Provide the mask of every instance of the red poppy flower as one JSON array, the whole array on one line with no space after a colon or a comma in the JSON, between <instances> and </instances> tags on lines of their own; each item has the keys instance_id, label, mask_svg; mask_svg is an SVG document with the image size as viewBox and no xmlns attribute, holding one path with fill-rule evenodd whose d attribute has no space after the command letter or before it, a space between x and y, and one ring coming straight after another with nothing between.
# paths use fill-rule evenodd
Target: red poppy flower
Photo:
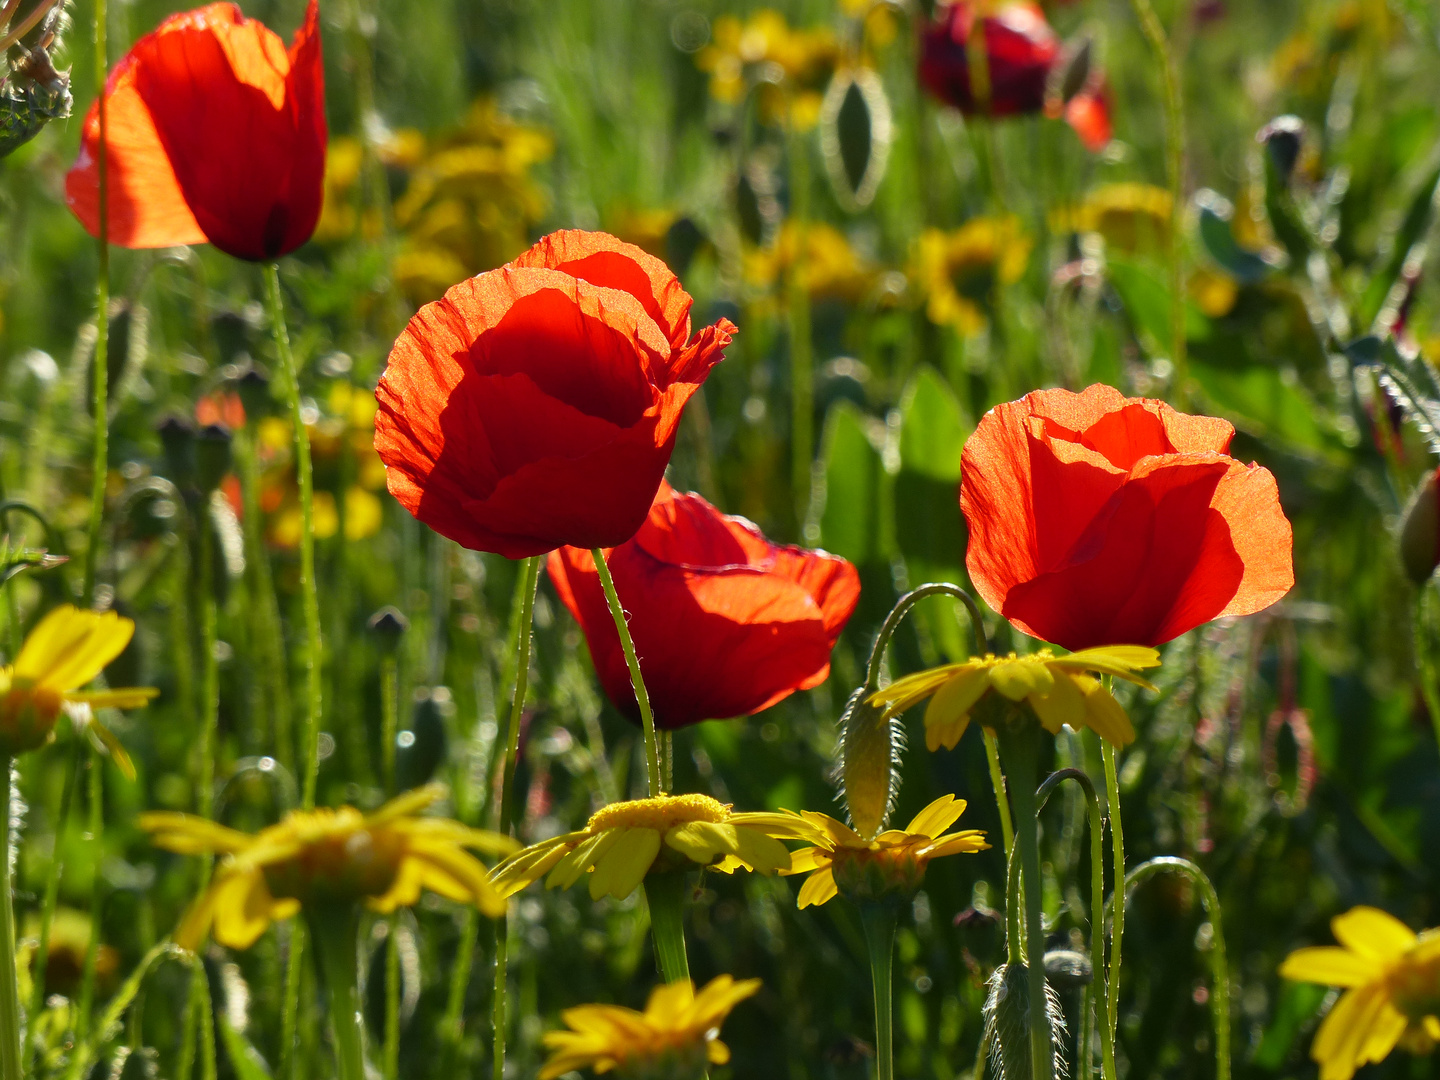
<instances>
[{"instance_id":1,"label":"red poppy flower","mask_svg":"<svg viewBox=\"0 0 1440 1080\"><path fill-rule=\"evenodd\" d=\"M305 19L288 52L279 37L229 3L217 3L169 17L153 32L141 38L113 70L106 84L108 240L123 247L148 248L209 242L231 255L248 260L271 260L298 248L312 235L321 209L326 140L323 71L316 0L310 0ZM66 177L67 202L92 236L99 233L98 161L99 129L97 101L86 116L79 159Z\"/></svg>"},{"instance_id":2,"label":"red poppy flower","mask_svg":"<svg viewBox=\"0 0 1440 1080\"><path fill-rule=\"evenodd\" d=\"M832 649L859 598L858 571L844 559L821 552L773 544L745 519L724 515L698 495L677 493L663 483L646 520L632 540L606 553L617 592L625 608L657 726L668 730L698 722L757 713L799 690L817 686L828 677ZM568 546L550 554L547 569L561 600L581 624L603 689L620 710L637 721L639 715L619 638L589 551Z\"/></svg>"},{"instance_id":3,"label":"red poppy flower","mask_svg":"<svg viewBox=\"0 0 1440 1080\"><path fill-rule=\"evenodd\" d=\"M574 231L553 234L507 266L464 281L418 312L397 340L376 393L375 447L386 465L389 490L417 519L467 547L521 559L569 544L585 548L620 545L643 523L669 460L684 405L720 359L735 327L723 319L690 338L690 298L663 262L606 234Z\"/></svg>"},{"instance_id":4,"label":"red poppy flower","mask_svg":"<svg viewBox=\"0 0 1440 1080\"><path fill-rule=\"evenodd\" d=\"M1235 431L1226 420L1179 413L1161 401L1126 398L1109 386L1095 385L1078 394L1063 390L1038 391L989 411L963 448L960 504L970 529L967 564L974 586L991 606L1024 632L1072 650L1111 644L1159 645L1213 618L1257 612L1280 599L1293 586L1292 529L1280 506L1275 480L1267 469L1238 462L1225 454Z\"/></svg>"},{"instance_id":5,"label":"red poppy flower","mask_svg":"<svg viewBox=\"0 0 1440 1080\"><path fill-rule=\"evenodd\" d=\"M1044 107L1050 70L1061 54L1061 42L1037 5L1024 0L1004 4L982 19L990 87L990 112L995 117L1038 112ZM977 111L969 69L968 43L976 18L976 5L970 0L960 0L942 11L939 19L923 31L920 80L936 97L969 115Z\"/></svg>"}]
</instances>

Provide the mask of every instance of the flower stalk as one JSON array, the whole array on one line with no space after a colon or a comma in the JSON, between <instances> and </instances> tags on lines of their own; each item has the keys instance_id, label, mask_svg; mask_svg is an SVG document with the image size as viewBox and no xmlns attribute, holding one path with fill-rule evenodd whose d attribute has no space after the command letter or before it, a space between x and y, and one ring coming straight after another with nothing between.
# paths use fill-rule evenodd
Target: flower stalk
<instances>
[{"instance_id":1,"label":"flower stalk","mask_svg":"<svg viewBox=\"0 0 1440 1080\"><path fill-rule=\"evenodd\" d=\"M1036 796L1039 726L1027 717L1016 716L1000 730L1001 748L1009 767L1015 815L1015 850L1019 857L1024 886L1025 934L1028 983L1030 1052L1033 1080L1053 1080L1053 1047L1046 1000L1046 983L1044 963L1045 941L1042 914L1042 885L1038 841L1038 804ZM1006 909L1017 909L1018 903L1012 888Z\"/></svg>"},{"instance_id":2,"label":"flower stalk","mask_svg":"<svg viewBox=\"0 0 1440 1080\"><path fill-rule=\"evenodd\" d=\"M520 722L527 690L533 629L533 606L538 585L539 557L533 556L521 561L520 580L517 585L515 686L501 765L501 784L496 805L496 831L509 832L509 807L517 764ZM508 1020L508 916L503 915L494 921L495 951L493 1029L493 1063L495 1080L503 1080ZM466 957L466 970L473 953L473 945ZM463 998L456 998L457 1004L463 1002Z\"/></svg>"},{"instance_id":3,"label":"flower stalk","mask_svg":"<svg viewBox=\"0 0 1440 1080\"><path fill-rule=\"evenodd\" d=\"M92 492L84 570L83 603L87 608L93 603L108 471L108 384L109 277L107 103L104 89L108 77L107 0L95 0L94 19L94 57L97 86L101 89L97 101L97 115L99 140L96 157L98 184L98 217L97 244L98 266L96 293L97 315L93 370L94 433L92 467Z\"/></svg>"},{"instance_id":4,"label":"flower stalk","mask_svg":"<svg viewBox=\"0 0 1440 1080\"><path fill-rule=\"evenodd\" d=\"M1105 771L1106 797L1111 827L1114 891L1114 912L1110 927L1109 950L1109 969L1106 988L1107 1005L1102 1015L1109 1028L1108 1041L1113 1049L1118 1019L1118 1001L1122 943L1126 900L1124 884L1126 880L1123 831L1120 807L1120 798L1115 749L1102 739L1102 757Z\"/></svg>"},{"instance_id":5,"label":"flower stalk","mask_svg":"<svg viewBox=\"0 0 1440 1080\"><path fill-rule=\"evenodd\" d=\"M596 547L592 552L598 575L611 612L626 660L642 721L649 796L654 797L663 793L658 746L653 715L634 644L629 631L627 620L602 550Z\"/></svg>"},{"instance_id":6,"label":"flower stalk","mask_svg":"<svg viewBox=\"0 0 1440 1080\"><path fill-rule=\"evenodd\" d=\"M894 1070L893 1060L892 997L894 943L898 919L897 905L892 900L865 901L859 905L871 971L875 1013L876 1041L876 1080L893 1080Z\"/></svg>"},{"instance_id":7,"label":"flower stalk","mask_svg":"<svg viewBox=\"0 0 1440 1080\"><path fill-rule=\"evenodd\" d=\"M643 886L651 919L651 932L661 973L667 984L690 978L683 924L683 906L688 883L684 871L667 871L647 875Z\"/></svg>"},{"instance_id":8,"label":"flower stalk","mask_svg":"<svg viewBox=\"0 0 1440 1080\"><path fill-rule=\"evenodd\" d=\"M5 844L0 856L0 1077L4 1080L22 1080L23 1073L20 1048L20 1012L15 949L16 937L12 890L12 845L10 809L13 785L13 759L9 754L0 756L0 771L4 771L0 783L0 809L4 814Z\"/></svg>"},{"instance_id":9,"label":"flower stalk","mask_svg":"<svg viewBox=\"0 0 1440 1080\"><path fill-rule=\"evenodd\" d=\"M263 269L266 299L276 351L283 375L284 392L294 430L297 478L301 513L300 556L300 582L305 630L306 717L305 744L301 758L303 772L302 807L308 810L315 805L318 770L318 745L322 708L321 683L321 630L315 564L313 513L313 476L309 442L302 414L298 373L289 340L276 262L268 262Z\"/></svg>"},{"instance_id":10,"label":"flower stalk","mask_svg":"<svg viewBox=\"0 0 1440 1080\"><path fill-rule=\"evenodd\" d=\"M363 1037L360 1018L361 1003L358 990L356 941L358 924L355 908L349 905L336 905L314 914L308 921L316 946L316 958L325 987L335 1045L338 1080L365 1080Z\"/></svg>"}]
</instances>

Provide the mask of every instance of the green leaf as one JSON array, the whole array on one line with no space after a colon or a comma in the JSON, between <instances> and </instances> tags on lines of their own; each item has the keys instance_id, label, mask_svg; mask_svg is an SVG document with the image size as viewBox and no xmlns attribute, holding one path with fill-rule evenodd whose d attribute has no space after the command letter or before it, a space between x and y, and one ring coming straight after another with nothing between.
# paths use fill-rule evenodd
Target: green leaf
<instances>
[{"instance_id":1,"label":"green leaf","mask_svg":"<svg viewBox=\"0 0 1440 1080\"><path fill-rule=\"evenodd\" d=\"M1367 328L1371 326L1384 305L1386 299L1401 274L1414 246L1424 241L1437 203L1440 199L1440 168L1428 175L1413 197L1402 222L1394 237L1389 255L1383 267L1370 278L1359 304L1360 326Z\"/></svg>"},{"instance_id":2,"label":"green leaf","mask_svg":"<svg viewBox=\"0 0 1440 1080\"><path fill-rule=\"evenodd\" d=\"M1318 419L1317 407L1298 384L1287 381L1276 368L1257 366L1240 369L1224 369L1195 361L1190 368L1191 377L1199 386L1209 408L1234 422L1237 428L1257 437L1272 437L1290 445L1294 449L1330 456L1340 448L1329 431Z\"/></svg>"},{"instance_id":3,"label":"green leaf","mask_svg":"<svg viewBox=\"0 0 1440 1080\"><path fill-rule=\"evenodd\" d=\"M1168 353L1171 338L1170 323L1171 296L1163 269L1158 266L1116 255L1107 257L1107 276L1119 295L1136 328L1150 338L1150 348L1164 355ZM1187 298L1185 309L1185 327L1188 340L1206 340L1211 334L1214 326L1194 302Z\"/></svg>"},{"instance_id":4,"label":"green leaf","mask_svg":"<svg viewBox=\"0 0 1440 1080\"><path fill-rule=\"evenodd\" d=\"M819 526L818 542L826 549L859 565L878 555L879 497L882 462L869 430L876 422L865 415L849 400L840 400L828 412L824 431L822 457L822 483L817 484L811 511L811 522Z\"/></svg>"},{"instance_id":5,"label":"green leaf","mask_svg":"<svg viewBox=\"0 0 1440 1080\"><path fill-rule=\"evenodd\" d=\"M222 1011L217 1016L220 1034L237 1080L272 1080L272 1073L264 1058L243 1034L232 1026Z\"/></svg>"},{"instance_id":6,"label":"green leaf","mask_svg":"<svg viewBox=\"0 0 1440 1080\"><path fill-rule=\"evenodd\" d=\"M966 423L959 401L946 380L933 368L923 364L911 378L901 397L900 459L902 472L911 472L937 480L952 483L958 482L961 471L961 452L972 426Z\"/></svg>"},{"instance_id":7,"label":"green leaf","mask_svg":"<svg viewBox=\"0 0 1440 1080\"><path fill-rule=\"evenodd\" d=\"M1231 276L1246 284L1256 283L1273 271L1274 267L1260 255L1241 247L1232 230L1233 205L1208 188L1196 193L1195 201L1198 211L1198 232L1203 245L1212 259Z\"/></svg>"}]
</instances>

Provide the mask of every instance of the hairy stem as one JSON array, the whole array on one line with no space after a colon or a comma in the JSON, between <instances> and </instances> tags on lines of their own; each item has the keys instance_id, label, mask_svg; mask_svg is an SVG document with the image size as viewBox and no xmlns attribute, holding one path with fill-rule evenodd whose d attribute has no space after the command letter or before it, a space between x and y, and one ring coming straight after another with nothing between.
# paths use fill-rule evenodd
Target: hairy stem
<instances>
[{"instance_id":1,"label":"hairy stem","mask_svg":"<svg viewBox=\"0 0 1440 1080\"><path fill-rule=\"evenodd\" d=\"M649 796L655 797L663 792L654 720L634 644L629 631L627 620L602 550L596 547L592 553L600 579L625 656L642 721Z\"/></svg>"},{"instance_id":2,"label":"hairy stem","mask_svg":"<svg viewBox=\"0 0 1440 1080\"><path fill-rule=\"evenodd\" d=\"M97 86L101 88L97 101L98 140L97 157L98 194L98 267L96 291L97 321L93 368L93 396L94 424L91 502L84 570L83 605L89 608L93 603L108 474L108 332L109 286L107 99L104 90L108 75L107 0L94 0L94 57Z\"/></svg>"},{"instance_id":3,"label":"hairy stem","mask_svg":"<svg viewBox=\"0 0 1440 1080\"><path fill-rule=\"evenodd\" d=\"M5 845L0 855L0 1076L5 1080L22 1080L23 1072L20 1047L20 1012L16 960L16 938L12 891L12 863L11 806L13 786L13 757L0 754L0 770L4 771L0 783L0 809L4 814ZM98 937L98 924L94 934Z\"/></svg>"},{"instance_id":4,"label":"hairy stem","mask_svg":"<svg viewBox=\"0 0 1440 1080\"><path fill-rule=\"evenodd\" d=\"M1006 787L1006 780L1001 766L997 741L993 732L987 728L982 728L990 776L995 795L1002 828L1002 835L1005 853L1008 859L1012 852L1014 840L1014 826L1012 821Z\"/></svg>"}]
</instances>

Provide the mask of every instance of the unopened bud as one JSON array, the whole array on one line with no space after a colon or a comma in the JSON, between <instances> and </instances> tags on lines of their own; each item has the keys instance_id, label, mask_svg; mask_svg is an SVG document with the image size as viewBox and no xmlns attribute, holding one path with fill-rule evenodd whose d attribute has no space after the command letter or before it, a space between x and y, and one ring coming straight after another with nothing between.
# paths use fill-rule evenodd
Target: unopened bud
<instances>
[{"instance_id":1,"label":"unopened bud","mask_svg":"<svg viewBox=\"0 0 1440 1080\"><path fill-rule=\"evenodd\" d=\"M988 980L986 1000L982 1008L985 1041L988 1046L992 1073L996 1080L1028 1080L1032 1075L1030 1033L1030 996L1028 967L1023 961L999 966ZM1052 1075L1058 1078L1065 1075L1065 1054L1067 1033L1062 1006L1054 988L1047 979L1045 986L1045 1007L1051 1035Z\"/></svg>"},{"instance_id":2,"label":"unopened bud","mask_svg":"<svg viewBox=\"0 0 1440 1080\"><path fill-rule=\"evenodd\" d=\"M387 605L374 613L367 622L367 627L371 632L381 652L392 656L398 647L400 639L409 627L409 621L397 608Z\"/></svg>"},{"instance_id":3,"label":"unopened bud","mask_svg":"<svg viewBox=\"0 0 1440 1080\"><path fill-rule=\"evenodd\" d=\"M1276 118L1261 128L1256 137L1257 141L1265 146L1274 169L1282 181L1288 182L1299 158L1305 134L1305 123L1297 116L1287 114Z\"/></svg>"},{"instance_id":4,"label":"unopened bud","mask_svg":"<svg viewBox=\"0 0 1440 1080\"><path fill-rule=\"evenodd\" d=\"M200 491L207 494L216 489L230 468L231 460L231 434L226 428L218 424L210 424L201 429L195 437L195 481Z\"/></svg>"},{"instance_id":5,"label":"unopened bud","mask_svg":"<svg viewBox=\"0 0 1440 1080\"><path fill-rule=\"evenodd\" d=\"M161 442L169 478L181 489L187 488L194 479L195 465L195 429L193 423L183 416L172 414L161 420L156 428Z\"/></svg>"},{"instance_id":6,"label":"unopened bud","mask_svg":"<svg viewBox=\"0 0 1440 1080\"><path fill-rule=\"evenodd\" d=\"M1079 989L1090 983L1093 977L1093 967L1090 957L1083 952L1067 949L1053 949L1045 953L1044 960L1047 981L1058 990L1068 990Z\"/></svg>"},{"instance_id":7,"label":"unopened bud","mask_svg":"<svg viewBox=\"0 0 1440 1080\"><path fill-rule=\"evenodd\" d=\"M262 366L253 363L245 367L235 383L240 398L248 421L252 422L269 413L272 403L268 374Z\"/></svg>"},{"instance_id":8,"label":"unopened bud","mask_svg":"<svg viewBox=\"0 0 1440 1080\"><path fill-rule=\"evenodd\" d=\"M850 696L841 719L841 761L838 773L843 795L853 826L863 838L872 839L885 827L899 784L898 766L900 734L900 726L884 718L884 707L868 703L870 688L866 685Z\"/></svg>"},{"instance_id":9,"label":"unopened bud","mask_svg":"<svg viewBox=\"0 0 1440 1080\"><path fill-rule=\"evenodd\" d=\"M1428 473L1413 495L1404 513L1399 542L1401 561L1408 576L1418 585L1425 585L1440 562L1440 496L1437 492L1437 479L1440 475L1440 469Z\"/></svg>"}]
</instances>

